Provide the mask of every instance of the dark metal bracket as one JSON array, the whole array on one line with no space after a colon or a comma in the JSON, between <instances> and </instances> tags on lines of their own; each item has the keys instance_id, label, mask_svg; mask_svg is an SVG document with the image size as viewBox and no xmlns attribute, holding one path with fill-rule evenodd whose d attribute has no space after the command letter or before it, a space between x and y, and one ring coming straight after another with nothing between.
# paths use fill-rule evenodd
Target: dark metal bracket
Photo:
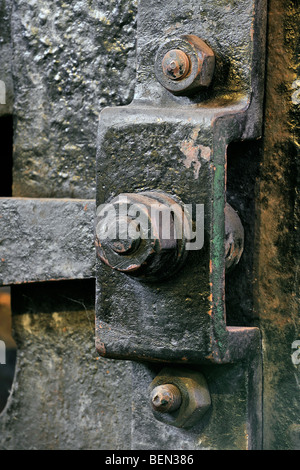
<instances>
[{"instance_id":1,"label":"dark metal bracket","mask_svg":"<svg viewBox=\"0 0 300 470\"><path fill-rule=\"evenodd\" d=\"M96 342L98 353L110 358L197 364L234 362L248 356L252 345L257 353L259 331L254 328L230 328L226 326L225 297L225 268L228 251L226 205L226 148L231 141L259 138L261 132L262 112L266 5L265 0L243 0L239 2L182 1L174 0L166 3L159 0L150 3L141 0L139 6L137 61L137 80L134 100L130 106L104 109L100 116L97 162L97 207L116 202L119 196L126 194L139 200L159 191L180 204L193 205L192 217L195 224L195 208L201 204L204 208L204 244L201 249L188 252L186 261L174 275L166 280L147 278L149 258L145 257L141 245L129 243L119 253L116 248L122 240L117 239L105 244L99 235L96 243L99 257L96 272L98 290L96 302ZM156 258L150 263L161 263L162 257L173 260L178 247L173 243L172 253L163 248L158 235L154 250ZM125 266L141 267L138 280L133 272L121 270L125 260ZM114 267L108 260L113 251L120 261L114 261ZM154 197L146 203L151 209Z\"/></svg>"}]
</instances>

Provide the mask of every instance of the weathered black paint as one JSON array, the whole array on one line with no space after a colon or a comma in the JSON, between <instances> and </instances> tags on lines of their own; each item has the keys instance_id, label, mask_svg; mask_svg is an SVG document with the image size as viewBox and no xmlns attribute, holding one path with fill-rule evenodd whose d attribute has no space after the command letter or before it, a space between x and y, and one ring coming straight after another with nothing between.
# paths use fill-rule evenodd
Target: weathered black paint
<instances>
[{"instance_id":1,"label":"weathered black paint","mask_svg":"<svg viewBox=\"0 0 300 470\"><path fill-rule=\"evenodd\" d=\"M34 199L17 198L0 198L0 227L1 235L0 258L1 268L0 285L4 285L51 280L89 278L95 275L94 232L95 200Z\"/></svg>"},{"instance_id":2,"label":"weathered black paint","mask_svg":"<svg viewBox=\"0 0 300 470\"><path fill-rule=\"evenodd\" d=\"M225 22L228 3L218 3L224 21L216 31L212 26L216 13L216 7L210 9L208 2L201 5L192 2L187 5L174 1L163 7L160 2L152 4L150 9L142 0L139 11L137 85L134 101L130 106L104 109L100 116L97 161L97 206L122 193L137 193L147 190L159 190L178 197L186 204L203 204L205 209L205 241L203 250L190 252L183 268L170 280L155 284L139 283L121 273L113 272L109 267L98 264L97 273L98 290L96 310L96 331L98 352L106 357L146 359L188 363L230 360L231 337L226 329L224 295L225 251L226 153L227 145L233 140L258 137L261 130L264 28L266 11L264 2L248 2L230 9L236 20L243 18L243 27L232 29L231 34L239 44L243 44L243 55L238 47L227 51L226 60L237 68L235 78L228 73L227 81L218 82L220 70L216 69L216 79L209 91L186 97L175 97L158 82L154 73L157 49L169 39L191 32L204 39L213 49L219 61L226 50L225 27L227 36L230 25ZM198 12L205 9L205 22L197 24ZM177 21L169 12L176 10L181 19ZM149 10L155 13L150 22ZM162 28L156 30L155 25L159 22Z\"/></svg>"},{"instance_id":3,"label":"weathered black paint","mask_svg":"<svg viewBox=\"0 0 300 470\"><path fill-rule=\"evenodd\" d=\"M95 2L88 0L72 2L36 0L30 4L25 0L13 2L3 0L2 3L12 4L11 28L12 66L15 94L14 103L15 135L13 196L32 197L61 197L87 199L95 197L95 156L98 114L103 106L128 104L132 99L135 74L135 42L136 0L118 0Z\"/></svg>"},{"instance_id":4,"label":"weathered black paint","mask_svg":"<svg viewBox=\"0 0 300 470\"><path fill-rule=\"evenodd\" d=\"M94 341L92 292L86 285L75 282L74 289L50 282L51 289L39 284L14 286L14 308L20 314L14 318L15 335L19 348L16 377L11 398L5 411L0 418L0 447L7 449L91 449L244 449L247 445L246 415L257 421L252 399L259 389L247 391L244 363L200 366L208 381L213 403L212 409L197 427L187 432L154 421L148 402L148 385L163 366L134 364L132 412L130 404L132 393L130 362L95 358L96 369L93 362ZM126 104L131 100L134 85L135 1L117 1L87 2L8 1L2 0L0 63L9 91L7 108L0 107L0 115L15 112L15 149L14 196L85 198L94 197L96 115L102 106ZM263 337L264 387L264 418L263 449L299 449L299 366L291 362L292 342L299 338L299 187L296 138L300 107L291 101L297 76L298 5L295 0L269 0L269 14L267 70L267 94L263 143L232 143L229 158L234 156L228 175L228 201L240 214L245 230L245 249L240 264L226 279L227 325L259 325ZM225 57L237 50L237 59L243 52L244 43L234 39L225 26L234 23L237 29L244 21L243 3L229 1L225 17L221 1L216 0L201 8L194 19L192 13L183 18L186 26L191 22L204 39L210 26L205 19L205 13L214 11L214 30L220 31L221 43L226 45L225 53L218 56L214 87L220 89L230 83L239 90L244 78L236 75L236 57L231 64ZM76 57L85 80L79 86L72 80ZM141 69L138 79L139 89L146 93L148 78ZM155 35L163 27L148 11ZM11 51L13 55L15 103L12 98ZM255 361L250 366L251 375L258 371ZM14 6L11 33L9 13ZM71 146L80 140L81 150ZM141 5L146 14L150 3ZM240 344L237 340L235 347L238 357ZM141 46L148 43L139 37ZM168 36L173 33L169 22ZM170 10L170 23L175 12ZM67 302L64 295L74 300ZM49 43L57 47L54 51Z\"/></svg>"}]
</instances>

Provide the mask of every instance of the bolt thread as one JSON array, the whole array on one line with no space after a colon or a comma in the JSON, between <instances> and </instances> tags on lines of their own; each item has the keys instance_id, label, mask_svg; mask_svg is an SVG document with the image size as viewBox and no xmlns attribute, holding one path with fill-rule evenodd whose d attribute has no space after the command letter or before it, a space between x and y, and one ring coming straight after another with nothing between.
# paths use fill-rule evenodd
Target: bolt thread
<instances>
[{"instance_id":1,"label":"bolt thread","mask_svg":"<svg viewBox=\"0 0 300 470\"><path fill-rule=\"evenodd\" d=\"M180 391L175 385L171 384L166 384L155 387L152 391L150 399L151 400L151 404L154 410L163 413L171 412L176 410L180 407L182 399Z\"/></svg>"}]
</instances>

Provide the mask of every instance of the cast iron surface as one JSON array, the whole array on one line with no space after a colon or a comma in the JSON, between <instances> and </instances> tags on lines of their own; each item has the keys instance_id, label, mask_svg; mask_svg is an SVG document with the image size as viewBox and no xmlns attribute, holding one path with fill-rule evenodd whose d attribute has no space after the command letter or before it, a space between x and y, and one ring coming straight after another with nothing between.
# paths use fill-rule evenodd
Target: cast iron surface
<instances>
[{"instance_id":1,"label":"cast iron surface","mask_svg":"<svg viewBox=\"0 0 300 470\"><path fill-rule=\"evenodd\" d=\"M1 267L0 272L0 285L63 279L74 279L94 277L95 273L94 251L93 247L95 206L94 200L35 199L19 198L0 198L0 231L1 235L0 256Z\"/></svg>"},{"instance_id":2,"label":"cast iron surface","mask_svg":"<svg viewBox=\"0 0 300 470\"><path fill-rule=\"evenodd\" d=\"M100 362L94 347L94 280L74 281L34 283L12 286L13 307L13 333L17 346L17 358L13 390L6 407L0 415L0 449L13 450L95 450L100 449L105 450L130 448L130 432L131 408L130 399L125 403L124 392L130 394L131 386L130 364L111 361Z\"/></svg>"},{"instance_id":3,"label":"cast iron surface","mask_svg":"<svg viewBox=\"0 0 300 470\"><path fill-rule=\"evenodd\" d=\"M177 428L159 420L153 420L153 409L149 404L149 385L164 369L162 364L143 365L136 362L133 366L133 404L132 449L147 449L154 450L158 447L162 450L210 450L214 449L233 450L260 449L262 440L261 429L261 372L260 341L252 342L253 352L249 356L249 361L238 361L234 364L212 365L197 367L193 372L204 375L208 386L212 404L198 422L189 430ZM176 367L172 364L172 374L177 375Z\"/></svg>"},{"instance_id":4,"label":"cast iron surface","mask_svg":"<svg viewBox=\"0 0 300 470\"><path fill-rule=\"evenodd\" d=\"M299 393L300 377L299 347L300 333L299 275L300 221L299 190L300 186L299 173L299 103L299 28L300 14L298 2L290 1L271 0L269 4L269 35L267 60L266 105L263 147L256 205L257 219L256 238L254 262L255 282L254 288L255 312L258 316L263 337L264 363L264 394L263 398L264 416L264 449L300 449L300 429L299 425L300 407Z\"/></svg>"},{"instance_id":5,"label":"cast iron surface","mask_svg":"<svg viewBox=\"0 0 300 470\"><path fill-rule=\"evenodd\" d=\"M257 387L247 395L248 371L243 364L201 367L208 381L214 405L202 423L188 432L155 421L148 403L148 386L163 366L133 365L133 388L131 382L131 363L93 357L93 292L89 303L86 298L87 286L73 281L71 290L66 282L52 283L48 293L44 283L14 286L13 298L20 303L14 321L14 334L18 344L18 361L13 393L6 409L0 418L0 447L6 449L165 449L244 449L253 446L253 433L248 435L245 420L250 414L253 420L257 407L252 399ZM129 103L134 83L135 1L104 0L101 4L52 2L49 11L44 0L18 1L1 0L1 72L10 82L7 108L0 107L0 113L15 111L15 175L14 196L45 197L95 197L94 175L96 122L90 111L93 106L95 119L102 106ZM240 213L245 231L245 250L240 263L226 280L226 295L230 310L226 312L231 324L259 324L264 340L264 449L299 449L299 365L292 363L293 342L299 339L299 162L297 145L299 106L291 97L297 98L298 60L299 9L296 1L268 0L269 16L264 144L236 143L230 147L229 202ZM212 2L205 7L199 3L198 19L203 19L201 29L209 25L204 19L205 10L215 10L214 25L216 32L223 23L221 1ZM227 1L226 22L239 28L244 21L243 4ZM241 53L244 44L223 28L224 43L229 51ZM83 79L79 88L70 75L73 61L78 60ZM84 134L88 143L73 159L70 142L75 143ZM225 61L224 71L231 70L231 76L235 74L236 59L231 65ZM180 10L169 11L175 21L180 22ZM257 363L251 363L250 378L258 371ZM11 70L13 70L15 99L13 104ZM161 23L154 21L154 33L161 30ZM227 73L220 74L214 77L221 83ZM9 13L14 6L11 32ZM154 17L149 10L149 24ZM182 21L192 21L192 14ZM93 67L93 56L99 66ZM83 24L84 37L78 24ZM29 430L24 440L24 429ZM236 8L241 13L235 17Z\"/></svg>"},{"instance_id":6,"label":"cast iron surface","mask_svg":"<svg viewBox=\"0 0 300 470\"><path fill-rule=\"evenodd\" d=\"M13 94L14 96L13 87L12 72L10 64L12 59L11 36L10 20L12 7L12 2L5 0L0 1L1 31L0 56L0 66L1 74L0 79L5 85L6 96L5 97L5 104L0 104L0 117L7 115L12 114L13 106Z\"/></svg>"},{"instance_id":7,"label":"cast iron surface","mask_svg":"<svg viewBox=\"0 0 300 470\"><path fill-rule=\"evenodd\" d=\"M0 80L6 80L7 106L0 105L0 114L13 113L14 137L14 197L47 198L73 198L95 198L95 156L98 113L103 106L126 104L131 100L135 76L136 0L106 0L92 3L86 0L75 2L49 2L42 0L22 1L0 0ZM100 360L94 347L94 312L95 284L93 279L83 281L64 281L28 283L12 287L13 313L13 334L18 347L16 373L10 400L0 417L0 449L131 449L131 363ZM72 253L63 251L64 239L57 240L61 259L50 250L53 239L47 248L38 231L34 232L36 241L29 235L33 227L27 227L28 233L20 233L11 206L9 222L16 229L9 236L13 242L8 249L12 260L18 259L21 264L15 264L14 272L9 270L10 282L21 282L34 278L41 282L52 277L53 272L66 275L66 262L71 256L73 268L79 258L82 262L80 271L73 270L73 275L83 277L82 267L88 277L95 276L94 271L86 272L87 265L94 267L93 224L87 229L87 212L77 212L78 226L74 226L74 211L57 206L49 220L44 220L44 234L49 222L49 229L58 234L67 233ZM24 238L38 250L44 243L46 260L35 267L27 257L22 257ZM70 225L77 235L81 250L77 249L75 239L71 242L66 225ZM8 180L10 168L5 164L5 156L1 152L3 179ZM58 264L49 268L48 256L56 258ZM86 234L85 241L80 233L82 227ZM86 243L92 242L88 255ZM1 277L6 275L2 262ZM64 227L54 227L62 220Z\"/></svg>"},{"instance_id":8,"label":"cast iron surface","mask_svg":"<svg viewBox=\"0 0 300 470\"><path fill-rule=\"evenodd\" d=\"M96 342L99 353L107 357L122 358L133 358L179 362L230 361L231 335L226 328L224 297L225 252L224 245L225 233L226 147L233 140L258 137L261 127L261 109L263 89L263 46L265 15L265 2L245 0L229 7L226 1L212 6L211 2L190 2L186 4L175 0L163 7L159 1L153 3L150 8L141 0L139 8L138 54L137 84L134 101L130 106L104 109L100 116L97 162L97 206L124 192L137 193L147 190L160 190L179 197L185 204L205 204L205 240L203 249L189 252L187 261L181 270L167 282L151 284L140 283L121 273L115 273L109 267L98 264L97 271ZM191 32L204 40L214 50L217 60L214 80L207 91L190 96L176 97L160 85L155 76L154 67L157 49L168 39ZM230 29L229 12L241 27ZM177 24L169 11L180 11L181 19Z\"/></svg>"},{"instance_id":9,"label":"cast iron surface","mask_svg":"<svg viewBox=\"0 0 300 470\"><path fill-rule=\"evenodd\" d=\"M14 85L14 111L15 117L13 195L24 197L59 197L91 199L95 197L95 157L98 115L101 108L110 105L123 105L132 101L135 76L136 17L137 0L117 0L94 2L83 0L72 2L33 0L29 6L27 0L21 0L14 4L10 1L2 0L8 11L12 9L11 21L5 20L1 26L1 32L10 28L11 43L6 45L13 50L11 65L7 62L3 70L12 69Z\"/></svg>"}]
</instances>

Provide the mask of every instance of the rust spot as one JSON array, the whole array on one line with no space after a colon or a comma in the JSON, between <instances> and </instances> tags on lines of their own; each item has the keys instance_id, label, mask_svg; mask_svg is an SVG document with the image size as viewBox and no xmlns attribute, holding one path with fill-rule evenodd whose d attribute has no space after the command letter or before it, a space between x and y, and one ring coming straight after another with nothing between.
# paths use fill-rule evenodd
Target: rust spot
<instances>
[{"instance_id":1,"label":"rust spot","mask_svg":"<svg viewBox=\"0 0 300 470\"><path fill-rule=\"evenodd\" d=\"M169 78L173 80L180 80L184 78L188 74L190 67L190 62L188 56L182 50L174 49L167 52L163 59L162 63L163 73Z\"/></svg>"},{"instance_id":2,"label":"rust spot","mask_svg":"<svg viewBox=\"0 0 300 470\"><path fill-rule=\"evenodd\" d=\"M200 129L198 125L193 131L190 136L190 140L183 141L181 144L180 149L186 158L183 163L187 169L192 167L194 171L194 176L196 180L199 176L199 172L201 167L201 163L199 157L206 161L209 161L211 153L210 147L199 144L195 145L196 140L198 136Z\"/></svg>"},{"instance_id":3,"label":"rust spot","mask_svg":"<svg viewBox=\"0 0 300 470\"><path fill-rule=\"evenodd\" d=\"M131 272L136 270L140 268L140 265L134 264L130 265L126 270L126 272Z\"/></svg>"},{"instance_id":4,"label":"rust spot","mask_svg":"<svg viewBox=\"0 0 300 470\"><path fill-rule=\"evenodd\" d=\"M97 339L96 338L96 342L95 343L97 352L102 356L104 356L106 353L106 349L104 343Z\"/></svg>"},{"instance_id":5,"label":"rust spot","mask_svg":"<svg viewBox=\"0 0 300 470\"><path fill-rule=\"evenodd\" d=\"M206 359L211 362L214 362L215 358L214 358L213 354L208 354L210 355L205 356L205 360Z\"/></svg>"}]
</instances>

